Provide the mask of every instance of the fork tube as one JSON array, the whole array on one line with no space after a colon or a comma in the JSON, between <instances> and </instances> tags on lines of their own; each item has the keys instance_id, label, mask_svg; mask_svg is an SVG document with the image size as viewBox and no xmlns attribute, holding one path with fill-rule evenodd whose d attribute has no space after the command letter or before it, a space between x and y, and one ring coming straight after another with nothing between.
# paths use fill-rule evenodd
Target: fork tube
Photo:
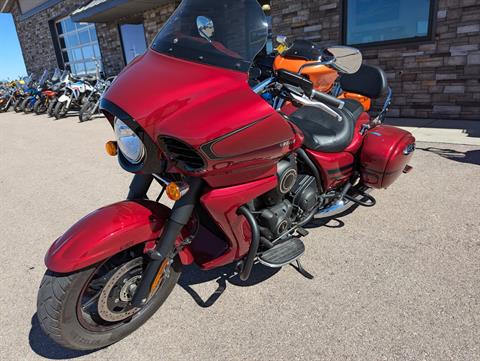
<instances>
[{"instance_id":1,"label":"fork tube","mask_svg":"<svg viewBox=\"0 0 480 361\"><path fill-rule=\"evenodd\" d=\"M187 182L190 188L188 192L179 200L175 202L169 220L165 226L154 250L148 252L149 259L142 276L140 283L137 288L131 302L133 307L141 307L148 301L148 297L151 291L151 286L159 271L161 265L166 257L171 257L171 253L175 248L175 242L183 227L187 224L191 217L202 187L202 180L199 178L188 178Z\"/></svg>"},{"instance_id":2,"label":"fork tube","mask_svg":"<svg viewBox=\"0 0 480 361\"><path fill-rule=\"evenodd\" d=\"M149 174L138 174L134 176L134 177L130 185L130 189L126 200L144 199L148 198L147 197L147 193L153 180L153 175Z\"/></svg>"}]
</instances>

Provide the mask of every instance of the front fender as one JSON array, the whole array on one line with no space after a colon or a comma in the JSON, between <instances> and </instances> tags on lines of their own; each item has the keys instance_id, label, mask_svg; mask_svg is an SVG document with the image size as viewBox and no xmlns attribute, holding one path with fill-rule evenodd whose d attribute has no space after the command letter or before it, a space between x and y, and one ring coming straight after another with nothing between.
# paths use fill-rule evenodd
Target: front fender
<instances>
[{"instance_id":1,"label":"front fender","mask_svg":"<svg viewBox=\"0 0 480 361\"><path fill-rule=\"evenodd\" d=\"M151 201L141 200L143 201L124 201L101 208L91 213L80 220L52 244L45 257L45 264L49 270L61 273L69 273L93 265L137 244L157 239L160 234L170 215L171 210L164 205Z\"/></svg>"}]
</instances>

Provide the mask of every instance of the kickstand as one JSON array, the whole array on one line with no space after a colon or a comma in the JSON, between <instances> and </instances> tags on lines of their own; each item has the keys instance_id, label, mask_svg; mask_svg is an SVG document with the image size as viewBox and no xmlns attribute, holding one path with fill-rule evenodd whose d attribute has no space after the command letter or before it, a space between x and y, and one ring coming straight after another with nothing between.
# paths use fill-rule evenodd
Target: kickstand
<instances>
[{"instance_id":1,"label":"kickstand","mask_svg":"<svg viewBox=\"0 0 480 361\"><path fill-rule=\"evenodd\" d=\"M296 266L292 263L291 262L292 267L294 267L301 275L310 280L314 278L314 276L304 269L300 261L301 260L296 260Z\"/></svg>"}]
</instances>

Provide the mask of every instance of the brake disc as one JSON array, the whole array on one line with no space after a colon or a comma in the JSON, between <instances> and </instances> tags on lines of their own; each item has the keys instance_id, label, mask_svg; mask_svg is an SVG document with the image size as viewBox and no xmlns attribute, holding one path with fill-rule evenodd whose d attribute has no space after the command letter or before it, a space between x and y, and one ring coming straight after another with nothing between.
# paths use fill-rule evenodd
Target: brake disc
<instances>
[{"instance_id":1,"label":"brake disc","mask_svg":"<svg viewBox=\"0 0 480 361\"><path fill-rule=\"evenodd\" d=\"M111 322L119 322L132 316L140 310L141 308L131 307L130 302L137 286L141 279L142 264L143 262L141 257L129 261L120 267L119 267L107 282L102 290L98 300L98 313L103 320ZM139 274L128 274L137 268L138 268L140 272Z\"/></svg>"}]
</instances>

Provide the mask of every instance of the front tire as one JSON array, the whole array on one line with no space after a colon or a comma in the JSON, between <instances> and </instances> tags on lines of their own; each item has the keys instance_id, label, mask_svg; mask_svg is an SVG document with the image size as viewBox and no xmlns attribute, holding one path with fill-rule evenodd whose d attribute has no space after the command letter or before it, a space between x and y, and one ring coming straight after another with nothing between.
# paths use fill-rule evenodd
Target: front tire
<instances>
[{"instance_id":1,"label":"front tire","mask_svg":"<svg viewBox=\"0 0 480 361\"><path fill-rule=\"evenodd\" d=\"M50 117L54 116L54 112L56 104L57 104L58 100L57 98L50 99L47 111L48 116Z\"/></svg>"},{"instance_id":2,"label":"front tire","mask_svg":"<svg viewBox=\"0 0 480 361\"><path fill-rule=\"evenodd\" d=\"M96 102L91 101L93 102L88 102L82 105L82 106L79 113L79 118L80 122L88 121L88 120L92 119L93 115L93 112L96 106Z\"/></svg>"},{"instance_id":3,"label":"front tire","mask_svg":"<svg viewBox=\"0 0 480 361\"><path fill-rule=\"evenodd\" d=\"M21 112L21 105L23 101L23 98L18 98L15 102L13 107L15 112L17 113Z\"/></svg>"},{"instance_id":4,"label":"front tire","mask_svg":"<svg viewBox=\"0 0 480 361\"><path fill-rule=\"evenodd\" d=\"M177 257L168 270L168 275L163 278L154 294L144 307L132 314L124 313L114 311L119 307L117 303L122 304L123 288L134 278L137 282L142 272L142 256L135 256L124 262L126 251L121 259L123 263L119 263L119 255L115 256L103 263L71 274L62 274L46 271L40 286L37 303L37 314L41 327L49 337L59 344L67 348L78 350L93 350L104 347L117 342L133 332L148 320L161 306L172 291L181 274L181 265ZM119 278L118 273L124 271L129 264L135 264L140 274L129 273L127 277L132 277L128 282ZM86 304L90 302L90 289L99 294L96 299L97 304ZM103 269L109 270L104 274L98 272ZM114 300L106 298L105 293L108 297L113 296ZM112 281L117 288L108 283ZM124 306L127 311L129 306ZM82 304L85 299L89 300ZM99 284L105 282L103 286Z\"/></svg>"},{"instance_id":5,"label":"front tire","mask_svg":"<svg viewBox=\"0 0 480 361\"><path fill-rule=\"evenodd\" d=\"M34 112L38 115L45 113L47 110L47 105L45 99L38 99L34 106Z\"/></svg>"},{"instance_id":6,"label":"front tire","mask_svg":"<svg viewBox=\"0 0 480 361\"><path fill-rule=\"evenodd\" d=\"M23 111L26 114L30 113L32 109L31 108L31 99L29 98L25 98L22 102L20 107L22 112Z\"/></svg>"},{"instance_id":7,"label":"front tire","mask_svg":"<svg viewBox=\"0 0 480 361\"><path fill-rule=\"evenodd\" d=\"M63 117L67 114L68 111L66 102L62 102L58 101L57 102L55 106L53 114L57 120Z\"/></svg>"}]
</instances>

